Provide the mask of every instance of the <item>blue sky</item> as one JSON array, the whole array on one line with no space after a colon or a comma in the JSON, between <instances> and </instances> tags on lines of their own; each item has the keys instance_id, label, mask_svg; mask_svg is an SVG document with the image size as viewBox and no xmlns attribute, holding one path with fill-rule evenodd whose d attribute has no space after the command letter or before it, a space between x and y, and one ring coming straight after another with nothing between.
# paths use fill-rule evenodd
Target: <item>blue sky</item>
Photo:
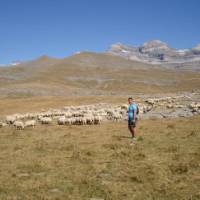
<instances>
[{"instance_id":1,"label":"blue sky","mask_svg":"<svg viewBox=\"0 0 200 200\"><path fill-rule=\"evenodd\" d=\"M7 63L18 60L29 60L45 54L56 57L62 57L67 56L76 51L86 50L93 51L104 51L112 44L118 42L135 45L141 44L148 40L155 39L159 39L169 44L169 46L176 48L189 48L194 46L200 42L200 0L0 0L0 64Z\"/></svg>"}]
</instances>

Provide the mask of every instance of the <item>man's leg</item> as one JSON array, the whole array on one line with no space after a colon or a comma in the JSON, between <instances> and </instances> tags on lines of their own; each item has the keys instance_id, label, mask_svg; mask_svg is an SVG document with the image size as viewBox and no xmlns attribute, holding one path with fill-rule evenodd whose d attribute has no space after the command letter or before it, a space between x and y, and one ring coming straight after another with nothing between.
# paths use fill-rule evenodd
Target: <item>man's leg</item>
<instances>
[{"instance_id":1,"label":"man's leg","mask_svg":"<svg viewBox=\"0 0 200 200\"><path fill-rule=\"evenodd\" d=\"M133 127L134 137L136 137L136 127L135 126Z\"/></svg>"},{"instance_id":2,"label":"man's leg","mask_svg":"<svg viewBox=\"0 0 200 200\"><path fill-rule=\"evenodd\" d=\"M129 125L128 127L130 132L132 136L133 139L135 136L135 127L133 125Z\"/></svg>"}]
</instances>

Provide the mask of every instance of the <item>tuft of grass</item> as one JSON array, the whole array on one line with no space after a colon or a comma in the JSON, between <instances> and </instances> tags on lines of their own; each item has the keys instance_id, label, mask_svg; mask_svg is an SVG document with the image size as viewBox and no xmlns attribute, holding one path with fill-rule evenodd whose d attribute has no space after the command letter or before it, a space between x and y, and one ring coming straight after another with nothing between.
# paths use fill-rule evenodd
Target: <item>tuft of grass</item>
<instances>
[{"instance_id":1,"label":"tuft of grass","mask_svg":"<svg viewBox=\"0 0 200 200\"><path fill-rule=\"evenodd\" d=\"M169 165L169 167L172 173L175 174L180 174L187 173L189 169L188 166L188 164L187 163L179 162L174 164Z\"/></svg>"},{"instance_id":2,"label":"tuft of grass","mask_svg":"<svg viewBox=\"0 0 200 200\"><path fill-rule=\"evenodd\" d=\"M189 134L187 135L190 136L197 136L198 135L200 131L198 130L191 130Z\"/></svg>"},{"instance_id":3,"label":"tuft of grass","mask_svg":"<svg viewBox=\"0 0 200 200\"><path fill-rule=\"evenodd\" d=\"M175 129L175 124L171 124L173 123L169 124L168 123L167 128L171 129Z\"/></svg>"},{"instance_id":4,"label":"tuft of grass","mask_svg":"<svg viewBox=\"0 0 200 200\"><path fill-rule=\"evenodd\" d=\"M141 136L140 135L137 139L137 141L143 141L145 139Z\"/></svg>"}]
</instances>

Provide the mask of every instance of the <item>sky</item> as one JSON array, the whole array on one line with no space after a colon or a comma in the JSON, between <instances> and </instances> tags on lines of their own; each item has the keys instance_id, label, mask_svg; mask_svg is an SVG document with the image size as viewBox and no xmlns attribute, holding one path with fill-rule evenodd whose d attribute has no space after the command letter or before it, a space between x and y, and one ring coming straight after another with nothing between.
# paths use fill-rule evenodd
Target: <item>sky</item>
<instances>
[{"instance_id":1,"label":"sky","mask_svg":"<svg viewBox=\"0 0 200 200\"><path fill-rule=\"evenodd\" d=\"M139 45L149 40L158 39L167 43L170 47L177 48L190 48L200 43L200 0L0 0L0 64L6 64L17 61L21 61L34 59L42 55L48 55L54 57L63 57L68 56L77 51L81 51L85 50L98 52L107 50L111 44L120 42L121 43L133 45Z\"/></svg>"}]
</instances>

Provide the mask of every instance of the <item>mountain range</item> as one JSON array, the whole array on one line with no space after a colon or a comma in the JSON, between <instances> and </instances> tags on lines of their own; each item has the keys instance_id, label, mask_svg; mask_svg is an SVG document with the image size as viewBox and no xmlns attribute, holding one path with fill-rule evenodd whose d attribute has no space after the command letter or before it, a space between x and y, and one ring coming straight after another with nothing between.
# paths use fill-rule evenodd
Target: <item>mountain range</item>
<instances>
[{"instance_id":1,"label":"mountain range","mask_svg":"<svg viewBox=\"0 0 200 200\"><path fill-rule=\"evenodd\" d=\"M162 67L163 67L188 70L200 70L200 44L199 44L192 48L184 49L178 49L169 47L166 43L159 40L150 40L152 41L148 41L141 45L137 46L130 45L126 45L121 43L112 44L108 49L101 53L103 53L103 54L119 56L127 60L135 61L148 64L154 65L158 65ZM0 67L23 65L29 63L30 65L30 61L26 62L21 62L17 61L19 62L14 62L8 65L0 65ZM34 60L36 61L39 59L39 60L43 57L48 57L49 59L48 64L51 64L55 59L50 57L46 55ZM81 53L85 53L80 51L73 54L76 55ZM64 59L56 59L58 61L62 61ZM90 59L88 64L90 65L91 59ZM106 64L105 61L104 64ZM90 52L93 53L95 52Z\"/></svg>"},{"instance_id":2,"label":"mountain range","mask_svg":"<svg viewBox=\"0 0 200 200\"><path fill-rule=\"evenodd\" d=\"M170 48L164 43L156 40L145 43L138 47L128 45L116 44L112 45L108 50L100 53L90 52L78 52L70 56L62 58L55 58L45 55L33 60L18 62L6 67L0 67L0 97L7 96L32 96L77 95L108 95L112 94L119 95L138 93L142 94L153 93L188 91L200 89L200 61L199 46L186 50L179 50Z\"/></svg>"},{"instance_id":3,"label":"mountain range","mask_svg":"<svg viewBox=\"0 0 200 200\"><path fill-rule=\"evenodd\" d=\"M151 41L145 42L144 44L139 46L125 45L120 43L114 44L109 48L108 52L115 55L121 56L127 59L151 64L159 64L168 67L182 68L183 70L184 68L191 69L197 69L197 71L200 67L200 44L192 48L188 49L177 49L169 47L166 43L159 40L153 40Z\"/></svg>"}]
</instances>

